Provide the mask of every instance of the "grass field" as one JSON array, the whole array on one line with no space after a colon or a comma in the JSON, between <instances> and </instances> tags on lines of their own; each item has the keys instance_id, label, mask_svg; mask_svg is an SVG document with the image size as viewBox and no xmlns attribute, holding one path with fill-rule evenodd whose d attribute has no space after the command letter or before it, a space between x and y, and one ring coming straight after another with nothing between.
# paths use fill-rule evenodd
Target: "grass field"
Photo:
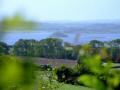
<instances>
[{"instance_id":1,"label":"grass field","mask_svg":"<svg viewBox=\"0 0 120 90\"><path fill-rule=\"evenodd\" d=\"M56 90L95 90L90 88L80 86L70 85L65 84L63 85L58 89Z\"/></svg>"}]
</instances>

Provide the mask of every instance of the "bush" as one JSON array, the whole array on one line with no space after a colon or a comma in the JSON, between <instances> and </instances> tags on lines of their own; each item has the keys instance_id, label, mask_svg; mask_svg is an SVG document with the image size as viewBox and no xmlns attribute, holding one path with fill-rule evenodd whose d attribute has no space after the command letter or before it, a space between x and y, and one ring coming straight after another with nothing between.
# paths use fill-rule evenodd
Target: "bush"
<instances>
[{"instance_id":1,"label":"bush","mask_svg":"<svg viewBox=\"0 0 120 90\"><path fill-rule=\"evenodd\" d=\"M38 66L39 69L43 71L52 71L52 69L53 69L51 65L42 65Z\"/></svg>"},{"instance_id":2,"label":"bush","mask_svg":"<svg viewBox=\"0 0 120 90\"><path fill-rule=\"evenodd\" d=\"M72 68L68 68L68 67L63 66L61 67L56 69L57 80L60 82L64 82L70 84L76 84L77 82L77 78L79 77L79 73L74 71Z\"/></svg>"}]
</instances>

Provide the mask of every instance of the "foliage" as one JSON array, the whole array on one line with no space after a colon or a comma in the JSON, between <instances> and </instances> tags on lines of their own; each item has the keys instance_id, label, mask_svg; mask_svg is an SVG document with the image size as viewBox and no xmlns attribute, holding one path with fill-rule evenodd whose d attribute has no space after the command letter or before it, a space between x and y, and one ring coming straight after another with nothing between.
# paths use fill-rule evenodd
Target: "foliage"
<instances>
[{"instance_id":1,"label":"foliage","mask_svg":"<svg viewBox=\"0 0 120 90\"><path fill-rule=\"evenodd\" d=\"M52 71L43 71L45 72L41 71L38 71L38 79L37 77L38 83L38 89L36 90L55 90L62 86L62 84L58 83L56 80L56 76L54 72Z\"/></svg>"},{"instance_id":2,"label":"foliage","mask_svg":"<svg viewBox=\"0 0 120 90\"><path fill-rule=\"evenodd\" d=\"M8 54L9 48L7 44L3 42L0 42L0 55L3 54Z\"/></svg>"},{"instance_id":3,"label":"foliage","mask_svg":"<svg viewBox=\"0 0 120 90\"><path fill-rule=\"evenodd\" d=\"M59 68L56 68L56 72L55 70L57 76L57 80L60 82L62 82L70 84L76 84L77 83L77 79L79 76L80 75L78 71L77 73L74 69L63 66Z\"/></svg>"},{"instance_id":4,"label":"foliage","mask_svg":"<svg viewBox=\"0 0 120 90\"><path fill-rule=\"evenodd\" d=\"M60 59L69 59L76 60L82 58L82 56L79 57L79 53L85 53L89 55L92 55L97 54L101 55L101 58L103 62L106 62L107 60L111 60L116 63L119 63L120 61L120 54L119 39L114 40L108 43L94 40L92 41L88 44L72 46L73 45L66 45L61 39L53 38L48 38L40 41L32 40L34 39L27 40L21 39L14 44L13 46L9 46L3 42L0 42L5 44L1 46L0 44L0 51L2 52L6 52L12 55L20 56L24 56L39 57L47 58ZM4 53L2 54L7 54L5 53ZM6 48L3 48L4 47Z\"/></svg>"},{"instance_id":5,"label":"foliage","mask_svg":"<svg viewBox=\"0 0 120 90\"><path fill-rule=\"evenodd\" d=\"M41 41L29 40L22 40L22 39L15 43L15 45L13 47L13 51L15 55L22 56L35 56L49 58L64 58L64 50L65 52L63 45L62 47L62 43L63 43L61 39L49 38Z\"/></svg>"},{"instance_id":6,"label":"foliage","mask_svg":"<svg viewBox=\"0 0 120 90\"><path fill-rule=\"evenodd\" d=\"M37 69L40 69L42 71L52 71L52 69L53 69L51 65L41 65L37 67L39 68Z\"/></svg>"},{"instance_id":7,"label":"foliage","mask_svg":"<svg viewBox=\"0 0 120 90\"><path fill-rule=\"evenodd\" d=\"M101 57L98 55L91 55L93 56L89 56L84 58L82 64L92 73L88 73L81 75L79 79L78 79L80 83L84 84L85 86L95 88L97 90L119 90L119 88L118 88L120 84L120 71L112 70L112 64L111 62L107 62L104 66L101 60Z\"/></svg>"},{"instance_id":8,"label":"foliage","mask_svg":"<svg viewBox=\"0 0 120 90\"><path fill-rule=\"evenodd\" d=\"M20 40L17 42L16 43L13 47L13 52L15 55L22 56L30 56L34 55L34 50L35 40L21 40L23 39Z\"/></svg>"},{"instance_id":9,"label":"foliage","mask_svg":"<svg viewBox=\"0 0 120 90\"><path fill-rule=\"evenodd\" d=\"M25 17L24 19L20 13L16 13L14 16L10 17L8 17L8 16L3 18L0 22L1 26L1 29L0 30L4 32L12 30L19 30L17 29L21 30L19 29L25 30L26 28L26 31L28 27L30 29L28 30L35 28L36 26L37 25L33 22L29 20L25 20Z\"/></svg>"},{"instance_id":10,"label":"foliage","mask_svg":"<svg viewBox=\"0 0 120 90\"><path fill-rule=\"evenodd\" d=\"M82 85L93 88L96 90L119 90L120 88L120 71L112 68L113 66L112 61L108 59L108 52L106 52L106 48L104 48L98 47L101 48L99 52L94 53L92 48L91 45L87 44L89 45L85 45L82 47L81 48L79 53L78 64L76 67L77 68L68 68L64 66L60 67L61 68L56 69L56 73L57 75L58 81L67 83L72 84ZM106 60L104 63L104 59L106 59Z\"/></svg>"},{"instance_id":11,"label":"foliage","mask_svg":"<svg viewBox=\"0 0 120 90\"><path fill-rule=\"evenodd\" d=\"M100 41L96 40L92 40L92 42L91 40L89 44L94 48L103 47L104 45L104 43Z\"/></svg>"},{"instance_id":12,"label":"foliage","mask_svg":"<svg viewBox=\"0 0 120 90\"><path fill-rule=\"evenodd\" d=\"M105 51L107 50L104 48L100 50L104 50L99 52L101 53L92 53L91 50L91 46L87 45L85 46L84 46L82 50L81 49L79 56L80 54L79 58L80 57L78 61L78 70L81 70L79 71L83 73L81 74L79 79L77 80L81 83L79 84L84 84L85 86L95 88L97 90L119 90L120 82L120 75L119 77L120 71L112 70L113 65L112 64L110 60L107 60L105 65L102 64L104 64L103 61L103 57L106 57L107 56Z\"/></svg>"},{"instance_id":13,"label":"foliage","mask_svg":"<svg viewBox=\"0 0 120 90\"><path fill-rule=\"evenodd\" d=\"M25 90L24 88L26 87L30 87L34 82L35 77L35 73L34 70L35 72L35 67L32 63L28 62L21 62L19 59L19 58L8 56L0 56L0 90L12 90L10 89L20 90L22 87L23 89L21 90Z\"/></svg>"}]
</instances>

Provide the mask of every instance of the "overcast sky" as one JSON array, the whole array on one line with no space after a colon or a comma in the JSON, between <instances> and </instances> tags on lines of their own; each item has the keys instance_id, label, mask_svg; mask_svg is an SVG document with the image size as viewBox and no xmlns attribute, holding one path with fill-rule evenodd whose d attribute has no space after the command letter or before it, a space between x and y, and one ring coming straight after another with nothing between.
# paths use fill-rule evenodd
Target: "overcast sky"
<instances>
[{"instance_id":1,"label":"overcast sky","mask_svg":"<svg viewBox=\"0 0 120 90\"><path fill-rule=\"evenodd\" d=\"M8 15L12 15L16 13L14 12L20 12L24 13L24 15L28 18L39 21L92 21L107 20L111 20L115 21L116 20L120 20L120 0L3 0L0 4L0 9L1 13L0 14L0 19L3 16Z\"/></svg>"}]
</instances>

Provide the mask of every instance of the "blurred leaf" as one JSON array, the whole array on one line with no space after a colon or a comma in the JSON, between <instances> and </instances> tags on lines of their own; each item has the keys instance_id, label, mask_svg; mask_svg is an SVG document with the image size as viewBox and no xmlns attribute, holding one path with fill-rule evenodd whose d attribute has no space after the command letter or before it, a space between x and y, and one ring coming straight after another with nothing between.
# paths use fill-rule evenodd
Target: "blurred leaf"
<instances>
[{"instance_id":1,"label":"blurred leaf","mask_svg":"<svg viewBox=\"0 0 120 90\"><path fill-rule=\"evenodd\" d=\"M2 31L8 31L13 30L11 31L18 30L16 31L20 30L24 31L25 30L32 30L36 27L36 23L31 21L27 20L23 17L22 16L22 15L18 13L12 17L4 17L0 23L1 32Z\"/></svg>"},{"instance_id":2,"label":"blurred leaf","mask_svg":"<svg viewBox=\"0 0 120 90\"><path fill-rule=\"evenodd\" d=\"M0 56L0 88L1 88L0 90L6 90L7 87L8 88L18 87L20 88L28 86L30 86L34 83L35 77L35 67L32 63L28 62L21 61L21 59L15 57L7 56ZM7 89L8 90L10 89Z\"/></svg>"},{"instance_id":3,"label":"blurred leaf","mask_svg":"<svg viewBox=\"0 0 120 90\"><path fill-rule=\"evenodd\" d=\"M93 72L93 73L100 74L102 73L103 66L102 65L101 59L99 55L95 55L95 56L83 58L85 59L83 60L85 65L87 66L89 70Z\"/></svg>"},{"instance_id":4,"label":"blurred leaf","mask_svg":"<svg viewBox=\"0 0 120 90\"><path fill-rule=\"evenodd\" d=\"M79 81L81 82L86 86L94 88L97 90L106 90L104 84L98 79L94 76L90 75L82 75L84 76L80 76Z\"/></svg>"}]
</instances>

